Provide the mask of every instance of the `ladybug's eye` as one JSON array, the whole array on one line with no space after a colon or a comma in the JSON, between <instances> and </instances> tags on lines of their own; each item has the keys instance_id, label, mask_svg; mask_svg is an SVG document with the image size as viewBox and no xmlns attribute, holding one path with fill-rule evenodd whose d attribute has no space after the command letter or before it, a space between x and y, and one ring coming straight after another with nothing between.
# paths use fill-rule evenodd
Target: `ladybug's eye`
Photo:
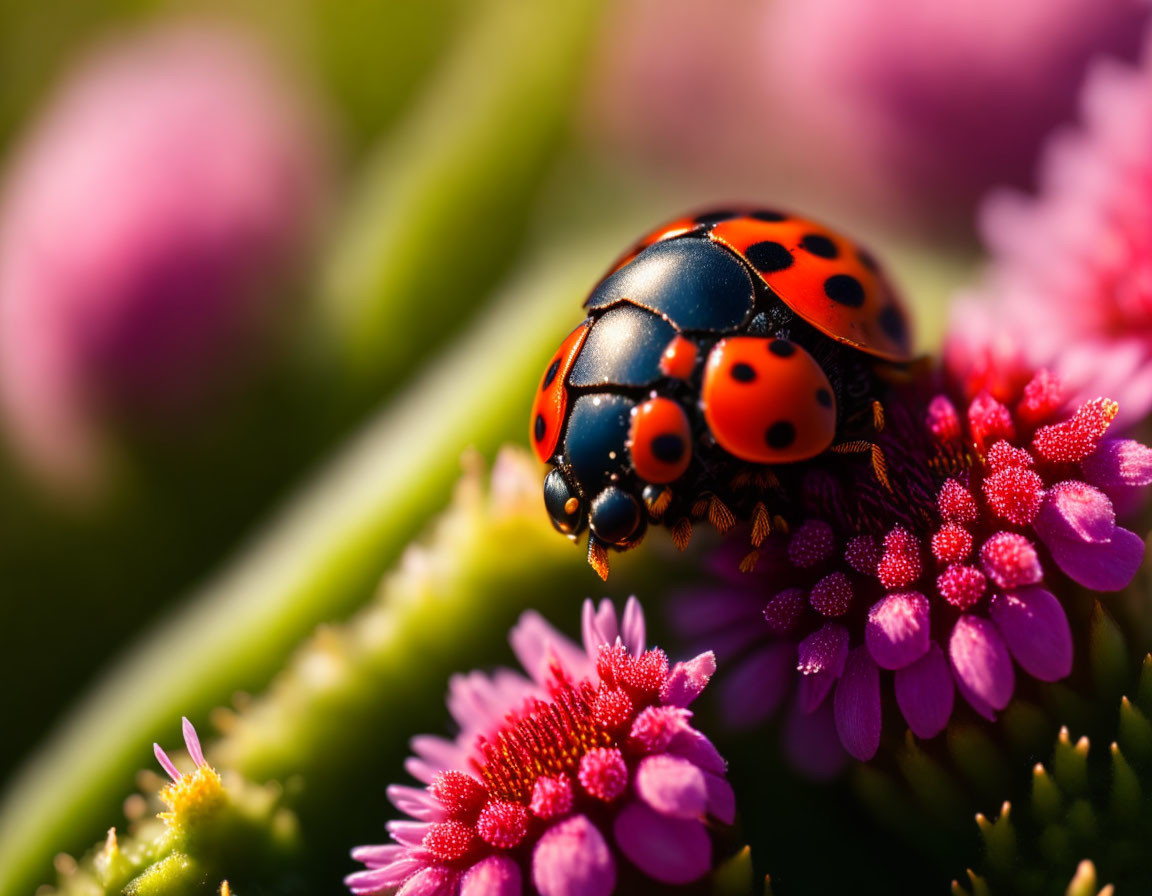
<instances>
[{"instance_id":1,"label":"ladybug's eye","mask_svg":"<svg viewBox=\"0 0 1152 896\"><path fill-rule=\"evenodd\" d=\"M586 521L585 509L582 501L558 469L553 469L547 476L544 483L544 501L553 526L561 533L572 536L576 535L584 528Z\"/></svg>"},{"instance_id":2,"label":"ladybug's eye","mask_svg":"<svg viewBox=\"0 0 1152 896\"><path fill-rule=\"evenodd\" d=\"M625 544L637 530L641 522L641 510L638 502L632 495L616 486L611 486L600 492L592 502L590 525L593 532L600 540L608 544L616 545Z\"/></svg>"}]
</instances>

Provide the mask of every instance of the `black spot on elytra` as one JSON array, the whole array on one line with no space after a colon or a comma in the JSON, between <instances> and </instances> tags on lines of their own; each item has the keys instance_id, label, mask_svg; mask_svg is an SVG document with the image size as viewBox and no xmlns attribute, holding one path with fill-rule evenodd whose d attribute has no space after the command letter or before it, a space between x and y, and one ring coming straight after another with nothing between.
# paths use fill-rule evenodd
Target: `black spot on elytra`
<instances>
[{"instance_id":1,"label":"black spot on elytra","mask_svg":"<svg viewBox=\"0 0 1152 896\"><path fill-rule=\"evenodd\" d=\"M546 390L553 382L558 372L561 358L557 358L552 363L547 370L541 387L541 391Z\"/></svg>"},{"instance_id":2,"label":"black spot on elytra","mask_svg":"<svg viewBox=\"0 0 1152 896\"><path fill-rule=\"evenodd\" d=\"M666 433L654 437L650 443L652 454L661 462L667 464L675 464L683 457L685 446L682 437L676 434Z\"/></svg>"},{"instance_id":3,"label":"black spot on elytra","mask_svg":"<svg viewBox=\"0 0 1152 896\"><path fill-rule=\"evenodd\" d=\"M767 443L771 448L779 450L784 449L793 444L796 438L796 430L794 425L787 421L779 421L774 423L766 430L765 437Z\"/></svg>"},{"instance_id":4,"label":"black spot on elytra","mask_svg":"<svg viewBox=\"0 0 1152 896\"><path fill-rule=\"evenodd\" d=\"M865 291L860 281L851 275L843 274L837 274L828 278L824 284L824 290L826 295L835 302L848 307L857 308L861 307L865 301Z\"/></svg>"},{"instance_id":5,"label":"black spot on elytra","mask_svg":"<svg viewBox=\"0 0 1152 896\"><path fill-rule=\"evenodd\" d=\"M827 259L834 259L838 257L839 252L834 242L830 239L824 236L816 234L808 234L802 239L800 244L802 248L814 255Z\"/></svg>"},{"instance_id":6,"label":"black spot on elytra","mask_svg":"<svg viewBox=\"0 0 1152 896\"><path fill-rule=\"evenodd\" d=\"M905 344L908 336L906 321L901 311L892 304L882 309L877 318L878 323L882 331L895 342L901 345Z\"/></svg>"},{"instance_id":7,"label":"black spot on elytra","mask_svg":"<svg viewBox=\"0 0 1152 896\"><path fill-rule=\"evenodd\" d=\"M772 241L761 241L750 246L745 250L745 255L750 263L759 271L763 273L772 273L787 269L793 264L793 257L790 251L779 243Z\"/></svg>"},{"instance_id":8,"label":"black spot on elytra","mask_svg":"<svg viewBox=\"0 0 1152 896\"><path fill-rule=\"evenodd\" d=\"M751 382L756 379L756 370L750 365L743 362L737 362L731 367L730 372L731 377L736 380L743 383Z\"/></svg>"},{"instance_id":9,"label":"black spot on elytra","mask_svg":"<svg viewBox=\"0 0 1152 896\"><path fill-rule=\"evenodd\" d=\"M710 225L736 217L737 213L727 210L716 210L696 216L695 223L702 225Z\"/></svg>"},{"instance_id":10,"label":"black spot on elytra","mask_svg":"<svg viewBox=\"0 0 1152 896\"><path fill-rule=\"evenodd\" d=\"M787 216L780 212L772 210L760 210L750 213L749 217L761 221L771 223L787 220Z\"/></svg>"},{"instance_id":11,"label":"black spot on elytra","mask_svg":"<svg viewBox=\"0 0 1152 896\"><path fill-rule=\"evenodd\" d=\"M773 339L768 346L768 350L773 354L779 357L790 357L795 353L796 349L793 343L784 339Z\"/></svg>"},{"instance_id":12,"label":"black spot on elytra","mask_svg":"<svg viewBox=\"0 0 1152 896\"><path fill-rule=\"evenodd\" d=\"M816 390L816 401L822 406L826 408L832 407L833 401L833 397L831 393L828 389L822 387Z\"/></svg>"},{"instance_id":13,"label":"black spot on elytra","mask_svg":"<svg viewBox=\"0 0 1152 896\"><path fill-rule=\"evenodd\" d=\"M538 413L535 419L534 426L534 433L536 441L538 442L542 441L546 433L546 422L542 414Z\"/></svg>"}]
</instances>

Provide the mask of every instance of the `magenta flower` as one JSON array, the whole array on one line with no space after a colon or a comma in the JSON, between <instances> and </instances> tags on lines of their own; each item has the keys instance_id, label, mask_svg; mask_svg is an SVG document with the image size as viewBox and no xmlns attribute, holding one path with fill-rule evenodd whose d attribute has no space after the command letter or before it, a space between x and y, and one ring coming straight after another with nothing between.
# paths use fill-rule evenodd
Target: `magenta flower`
<instances>
[{"instance_id":1,"label":"magenta flower","mask_svg":"<svg viewBox=\"0 0 1152 896\"><path fill-rule=\"evenodd\" d=\"M1017 340L1027 347L1029 363L1049 366L1082 398L1104 392L1120 401L1119 426L1128 427L1152 411L1152 208L1148 200L1152 186L1152 46L1146 46L1144 61L1137 67L1104 60L1093 67L1081 93L1080 127L1058 133L1049 144L1042 160L1039 194L1033 198L1008 193L992 196L983 209L983 234L992 256L991 270L977 297L988 303L981 313L996 321L1004 340ZM959 309L966 317L972 314L972 301Z\"/></svg>"},{"instance_id":2,"label":"magenta flower","mask_svg":"<svg viewBox=\"0 0 1152 896\"><path fill-rule=\"evenodd\" d=\"M978 713L992 720L1012 699L1017 670L1045 682L1061 679L1071 672L1074 639L1060 598L1076 585L1104 593L1125 588L1144 558L1144 539L1117 524L1114 502L1125 505L1152 480L1152 450L1134 441L1106 437L1118 407L1106 398L1085 402L1068 415L1058 381L1042 370L1005 402L982 390L967 401L960 392L938 394L927 404L922 424L931 438L932 466L938 473L928 514L884 517L882 505L869 524L874 534L813 516L777 542L752 582L689 595L680 604L681 622L714 645L721 655L743 655L720 686L721 700L751 725L773 713L794 685L794 708L785 745L803 767L817 774L831 773L838 764L826 741L833 728L843 749L857 759L870 760L880 744L883 694L889 690L910 729L922 739L940 734L952 716L956 691Z\"/></svg>"},{"instance_id":3,"label":"magenta flower","mask_svg":"<svg viewBox=\"0 0 1152 896\"><path fill-rule=\"evenodd\" d=\"M29 463L55 483L86 486L101 477L101 445L111 418L176 416L228 381L267 343L278 285L306 242L323 180L315 131L288 89L251 46L225 32L185 29L149 34L108 48L73 73L14 155L0 201L0 401L12 442Z\"/></svg>"},{"instance_id":4,"label":"magenta flower","mask_svg":"<svg viewBox=\"0 0 1152 896\"><path fill-rule=\"evenodd\" d=\"M408 769L425 787L391 786L388 797L410 819L390 822L391 844L355 848L352 855L368 867L345 878L353 894L396 892L409 896L540 893L544 896L606 896L614 890L619 873L640 874L650 882L677 885L699 880L712 868L711 827L734 821L734 795L725 777L725 763L708 739L692 727L687 707L704 688L716 666L711 652L671 666L661 649L645 650L645 625L639 603L631 597L619 622L610 601L584 603L582 650L532 612L524 614L511 635L511 643L530 679L506 669L490 676L477 672L451 680L448 704L461 730L454 742L431 736L415 737Z\"/></svg>"}]
</instances>

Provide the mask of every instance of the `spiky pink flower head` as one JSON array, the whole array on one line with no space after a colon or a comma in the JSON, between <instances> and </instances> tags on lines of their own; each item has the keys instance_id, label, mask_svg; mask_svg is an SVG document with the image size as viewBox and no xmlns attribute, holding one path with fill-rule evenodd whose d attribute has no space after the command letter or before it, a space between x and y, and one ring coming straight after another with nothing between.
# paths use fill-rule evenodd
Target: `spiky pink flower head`
<instances>
[{"instance_id":1,"label":"spiky pink flower head","mask_svg":"<svg viewBox=\"0 0 1152 896\"><path fill-rule=\"evenodd\" d=\"M1152 405L1152 190L1152 31L1147 31L1143 63L1131 66L1112 60L1099 60L1092 68L1080 93L1080 124L1054 134L1041 161L1038 195L996 194L985 203L981 227L992 261L985 283L957 311L957 327L964 330L973 316L985 316L1004 341L1015 341L1032 365L1051 366L1079 400L1103 393L1120 402L1119 427L1125 428L1147 416ZM968 358L958 352L953 366L966 368Z\"/></svg>"},{"instance_id":2,"label":"spiky pink flower head","mask_svg":"<svg viewBox=\"0 0 1152 896\"><path fill-rule=\"evenodd\" d=\"M795 684L794 714L789 723L790 751L803 768L822 775L838 765L825 740L832 729L846 752L862 761L873 757L880 743L883 694L890 691L910 730L923 739L940 734L952 716L956 691L979 714L991 719L1011 701L1018 670L1044 682L1067 677L1073 663L1073 637L1061 599L1077 586L1100 592L1120 591L1132 580L1144 555L1144 539L1117 524L1114 502L1125 505L1152 480L1152 450L1132 440L1107 437L1118 406L1100 398L1067 409L1059 382L1041 370L1004 402L988 393L941 392L926 403L921 426L931 435L931 456L925 459L935 478L930 507L919 517L894 507L887 522L882 504L874 512L870 532L811 518L780 539L753 580L680 601L681 622L712 644L720 655L742 656L719 686L722 704L739 712L741 723L753 724L774 712ZM758 634L749 623L758 615L763 621Z\"/></svg>"},{"instance_id":3,"label":"spiky pink flower head","mask_svg":"<svg viewBox=\"0 0 1152 896\"><path fill-rule=\"evenodd\" d=\"M734 821L734 795L725 777L726 765L710 741L693 727L688 706L704 688L716 667L711 652L672 666L661 649L645 649L645 625L639 602L630 597L620 621L610 602L583 605L583 650L529 611L511 632L511 643L529 678L506 669L490 676L477 672L451 680L448 705L461 730L454 742L430 736L415 737L408 771L425 786L391 786L388 797L409 819L388 824L393 843L355 848L352 856L368 867L345 878L355 894L394 892L412 896L540 893L544 896L606 896L614 891L619 874L641 875L649 890L659 884L679 885L698 880L713 867L710 829Z\"/></svg>"},{"instance_id":4,"label":"spiky pink flower head","mask_svg":"<svg viewBox=\"0 0 1152 896\"><path fill-rule=\"evenodd\" d=\"M300 101L253 45L224 30L186 26L145 33L105 47L71 74L13 156L0 199L0 403L15 449L52 482L81 487L102 475L100 451L107 426L121 417L177 417L228 381L267 343L279 287L310 232L324 179L316 129Z\"/></svg>"}]
</instances>

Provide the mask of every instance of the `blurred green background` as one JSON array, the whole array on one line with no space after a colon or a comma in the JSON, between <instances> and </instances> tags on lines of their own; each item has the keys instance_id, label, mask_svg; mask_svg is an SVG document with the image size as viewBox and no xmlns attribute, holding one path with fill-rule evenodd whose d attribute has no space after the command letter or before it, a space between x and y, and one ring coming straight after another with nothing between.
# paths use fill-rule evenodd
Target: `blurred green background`
<instances>
[{"instance_id":1,"label":"blurred green background","mask_svg":"<svg viewBox=\"0 0 1152 896\"><path fill-rule=\"evenodd\" d=\"M203 713L242 690L259 691L316 624L341 620L369 600L381 575L447 500L464 451L522 442L538 369L579 318L582 295L627 241L689 207L737 201L792 207L852 232L887 260L912 307L920 346L932 349L945 326L947 298L971 280L979 262L975 209L998 184L1027 186L1046 133L1075 115L1077 83L1096 55L1134 56L1142 5L1026 2L988 48L989 19L955 22L904 2L888 10L884 35L845 2L592 3L501 0L156 2L0 2L0 383L5 439L0 468L0 787L7 788L0 856L41 835L76 850L101 831L91 820L131 788L130 770L148 759L138 746L171 727L165 713ZM89 763L80 819L17 814L65 762ZM573 549L564 567L576 594L602 590Z\"/></svg>"}]
</instances>

